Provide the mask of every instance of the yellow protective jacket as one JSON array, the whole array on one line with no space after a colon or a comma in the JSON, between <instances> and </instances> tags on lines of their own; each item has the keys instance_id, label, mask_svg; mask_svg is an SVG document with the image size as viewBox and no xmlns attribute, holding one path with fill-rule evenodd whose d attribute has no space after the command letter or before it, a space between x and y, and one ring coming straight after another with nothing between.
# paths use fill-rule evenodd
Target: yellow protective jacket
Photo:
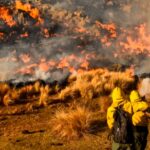
<instances>
[{"instance_id":1,"label":"yellow protective jacket","mask_svg":"<svg viewBox=\"0 0 150 150\"><path fill-rule=\"evenodd\" d=\"M123 109L130 114L132 114L132 108L131 103L123 98L123 94L120 88L118 87L117 87L112 91L111 98L112 96L112 101L113 101L111 106L108 108L107 113L107 123L109 128L111 129L113 126L115 119L114 121L114 117L113 117L117 107L120 106L122 106Z\"/></svg>"},{"instance_id":2,"label":"yellow protective jacket","mask_svg":"<svg viewBox=\"0 0 150 150\"><path fill-rule=\"evenodd\" d=\"M147 126L148 122L148 118L146 116L145 112L147 111L149 107L147 102L142 100L142 99L139 94L138 91L134 90L132 91L131 91L130 95L130 99L133 111L132 120L133 125L136 126Z\"/></svg>"}]
</instances>

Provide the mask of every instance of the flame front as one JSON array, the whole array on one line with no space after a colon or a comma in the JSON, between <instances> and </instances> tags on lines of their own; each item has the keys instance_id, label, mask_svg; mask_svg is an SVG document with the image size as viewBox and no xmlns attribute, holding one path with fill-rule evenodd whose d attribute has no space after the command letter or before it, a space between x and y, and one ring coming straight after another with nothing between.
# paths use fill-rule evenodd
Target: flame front
<instances>
[{"instance_id":1,"label":"flame front","mask_svg":"<svg viewBox=\"0 0 150 150\"><path fill-rule=\"evenodd\" d=\"M64 9L58 9L55 6L42 4L34 5L35 3L24 2L17 0L10 6L0 6L0 20L4 23L0 27L0 42L3 44L12 42L12 50L16 52L10 57L6 57L0 58L0 62L17 64L13 72L13 75L18 74L24 75L25 74L35 75L37 70L48 73L56 69L62 69L67 68L70 73L80 73L101 66L105 66L109 63L124 63L124 60L130 63L130 59L141 55L146 58L149 58L150 54L150 43L149 45L150 34L148 30L148 23L144 20L137 24L127 27L120 24L110 19L106 21L94 20L94 21L88 16L84 16L81 10L71 12ZM127 14L131 13L132 4L128 5L119 7ZM130 67L138 65L139 61L131 62ZM19 45L17 48L13 44L14 44ZM57 45L57 40L60 42ZM24 50L20 49L24 47Z\"/></svg>"},{"instance_id":2,"label":"flame front","mask_svg":"<svg viewBox=\"0 0 150 150\"><path fill-rule=\"evenodd\" d=\"M17 24L16 23L15 21L14 21L9 9L8 9L4 7L0 7L0 19L4 20L5 23L11 27Z\"/></svg>"},{"instance_id":3,"label":"flame front","mask_svg":"<svg viewBox=\"0 0 150 150\"><path fill-rule=\"evenodd\" d=\"M125 37L127 37L125 42L120 42L120 46L121 46L124 52L128 52L130 54L139 55L137 54L148 53L146 54L150 55L150 42L149 44L150 37L150 33L146 30L148 29L146 25L147 24L143 24L139 25L140 26L134 28L134 33L130 32L132 33L128 32L130 33L127 32L127 36ZM136 31L137 36L135 37L133 36L135 33Z\"/></svg>"},{"instance_id":4,"label":"flame front","mask_svg":"<svg viewBox=\"0 0 150 150\"><path fill-rule=\"evenodd\" d=\"M40 13L38 9L36 8L32 8L32 7L29 3L25 4L24 5L21 1L17 0L16 3L15 7L17 11L18 10L22 10L28 13L29 13L30 16L35 19L39 19L38 20L41 24L43 21L40 17Z\"/></svg>"}]
</instances>

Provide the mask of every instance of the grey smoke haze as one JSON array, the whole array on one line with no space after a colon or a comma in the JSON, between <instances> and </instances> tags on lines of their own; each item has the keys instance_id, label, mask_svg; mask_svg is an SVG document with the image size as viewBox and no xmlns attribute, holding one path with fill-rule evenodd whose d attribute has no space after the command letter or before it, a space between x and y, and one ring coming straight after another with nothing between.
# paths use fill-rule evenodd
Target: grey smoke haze
<instances>
[{"instance_id":1,"label":"grey smoke haze","mask_svg":"<svg viewBox=\"0 0 150 150\"><path fill-rule=\"evenodd\" d=\"M6 61L0 63L0 80L3 81L12 79L15 75L16 74L13 74L15 69L18 67L18 63L13 62L15 63L13 63L9 61L5 62Z\"/></svg>"},{"instance_id":2,"label":"grey smoke haze","mask_svg":"<svg viewBox=\"0 0 150 150\"><path fill-rule=\"evenodd\" d=\"M74 35L66 30L63 37L52 37L47 39L42 37L36 41L36 34L28 41L17 39L13 44L7 43L3 43L0 47L0 58L7 57L9 61L1 63L0 66L1 74L0 72L1 79L6 80L11 78L12 76L11 72L13 72L17 69L35 63L39 63L41 58L46 58L46 60L60 60L65 57L71 54L74 54L80 58L84 57L80 52L84 50L87 52L96 52L96 58L90 61L91 67L97 67L102 66L106 67L114 63L118 63L126 65L137 65L136 73L140 73L149 72L149 67L150 60L147 58L143 60L140 56L138 57L133 56L127 57L116 58L112 55L117 50L116 44L120 37L113 39L111 47L103 47L99 40L95 39L91 36L86 36L80 39L80 35L75 35L79 37L74 40ZM51 3L56 9L64 9L70 12L73 12L77 10L82 10L83 14L83 19L86 15L91 21L87 24L87 28L93 25L96 20L100 21L104 23L115 23L118 28L117 33L121 34L119 28L121 27L126 29L130 28L131 29L143 22L149 24L150 20L150 10L149 8L150 4L149 0L140 1L142 0L41 0L42 2L47 4ZM41 70L35 68L34 78L39 78L46 79L50 77L53 78L59 78L60 72L52 74L50 71L45 73ZM20 58L21 53L31 55L32 57L31 61L26 64L24 64ZM79 66L78 62L71 62L71 65L76 68ZM55 33L63 33L59 26L55 31ZM15 62L10 61L11 57L14 57L18 60ZM77 49L78 44L83 47ZM47 26L50 24L47 22ZM2 4L1 0L0 4Z\"/></svg>"},{"instance_id":3,"label":"grey smoke haze","mask_svg":"<svg viewBox=\"0 0 150 150\"><path fill-rule=\"evenodd\" d=\"M49 2L53 4L56 8L63 8L68 10L73 11L80 9L85 13L85 15L89 16L91 20L96 21L94 20L99 20L103 22L110 22L110 21L114 22L123 26L135 25L140 22L141 22L146 19L149 20L150 18L149 16L150 12L149 8L150 4L150 1L148 0L142 0L144 1L138 0L87 0L56 0L46 0L48 1L43 0L42 2Z\"/></svg>"},{"instance_id":4,"label":"grey smoke haze","mask_svg":"<svg viewBox=\"0 0 150 150\"><path fill-rule=\"evenodd\" d=\"M136 74L140 74L139 75L143 73L150 73L150 64L149 66L150 62L150 58L147 59L142 61L141 62L139 66L137 66L137 67L135 71L136 71Z\"/></svg>"}]
</instances>

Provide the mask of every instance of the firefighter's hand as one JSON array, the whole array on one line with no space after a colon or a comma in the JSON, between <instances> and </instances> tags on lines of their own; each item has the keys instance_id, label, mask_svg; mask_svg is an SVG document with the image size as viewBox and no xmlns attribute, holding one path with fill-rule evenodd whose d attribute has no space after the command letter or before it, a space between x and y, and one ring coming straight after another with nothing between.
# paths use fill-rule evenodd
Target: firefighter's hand
<instances>
[{"instance_id":1,"label":"firefighter's hand","mask_svg":"<svg viewBox=\"0 0 150 150\"><path fill-rule=\"evenodd\" d=\"M132 116L132 122L134 126L139 125L137 124L141 123L142 119L145 115L145 113L141 111L137 112Z\"/></svg>"}]
</instances>

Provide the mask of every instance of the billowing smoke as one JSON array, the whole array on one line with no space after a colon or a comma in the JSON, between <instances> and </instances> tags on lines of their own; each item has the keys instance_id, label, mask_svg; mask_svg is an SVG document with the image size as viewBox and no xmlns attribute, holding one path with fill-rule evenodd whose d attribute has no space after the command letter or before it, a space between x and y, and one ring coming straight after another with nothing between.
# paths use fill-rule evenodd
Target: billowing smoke
<instances>
[{"instance_id":1,"label":"billowing smoke","mask_svg":"<svg viewBox=\"0 0 150 150\"><path fill-rule=\"evenodd\" d=\"M139 90L140 95L143 96L145 96L148 100L150 97L150 89L149 91L150 87L150 78L146 78L142 80L140 89Z\"/></svg>"},{"instance_id":2,"label":"billowing smoke","mask_svg":"<svg viewBox=\"0 0 150 150\"><path fill-rule=\"evenodd\" d=\"M0 80L4 81L2 80L8 80L13 79L11 78L15 75L13 73L17 66L17 63L13 63L8 61L9 62L1 62L0 65Z\"/></svg>"},{"instance_id":3,"label":"billowing smoke","mask_svg":"<svg viewBox=\"0 0 150 150\"><path fill-rule=\"evenodd\" d=\"M149 71L148 63L149 64L150 45L148 41L150 37L149 32L149 24L150 20L149 16L150 10L149 11L150 0L139 0L75 0L43 0L35 2L30 2L32 7L27 11L21 9L21 8L13 12L15 1L8 2L0 1L0 6L5 6L11 10L10 13L13 17L13 18L17 23L10 27L3 17L0 15L0 62L1 60L0 69L0 80L6 80L16 78L20 80L24 79L24 74L30 75L31 80L40 78L44 80L51 79L61 79L61 76L66 77L69 71L74 72L79 69L87 70L92 68L103 67L109 67L114 64L119 64L127 66L135 66L137 75ZM33 15L31 12L33 8L37 8L40 12L40 16ZM42 19L45 23L40 23Z\"/></svg>"}]
</instances>

